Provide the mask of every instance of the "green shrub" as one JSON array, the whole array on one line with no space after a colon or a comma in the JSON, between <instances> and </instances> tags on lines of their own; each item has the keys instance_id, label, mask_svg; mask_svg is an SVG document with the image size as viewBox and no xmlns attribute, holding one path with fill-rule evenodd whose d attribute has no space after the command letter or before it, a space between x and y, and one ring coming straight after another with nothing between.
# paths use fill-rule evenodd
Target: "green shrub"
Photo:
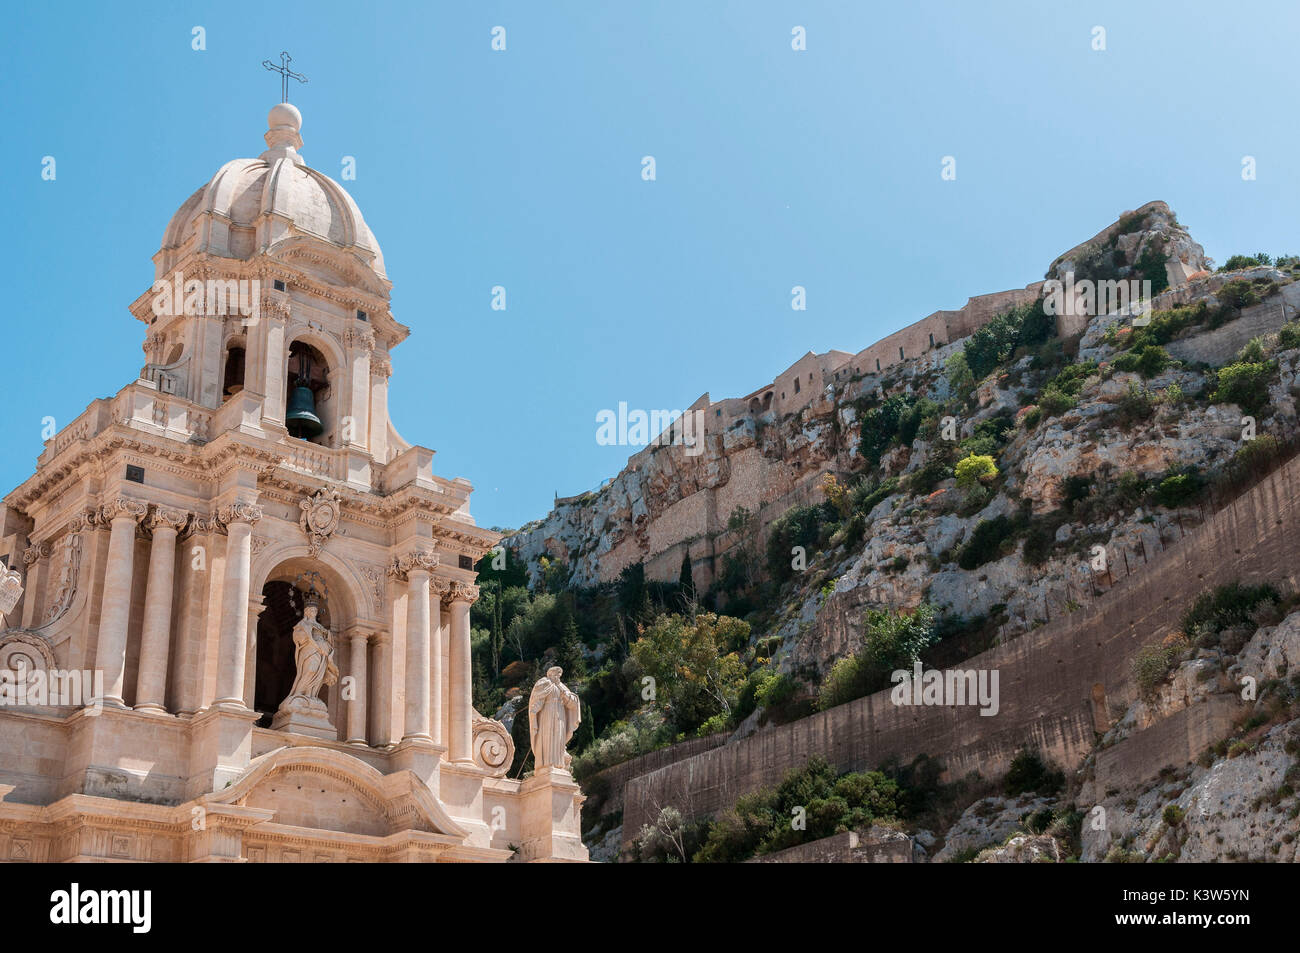
<instances>
[{"instance_id":1,"label":"green shrub","mask_svg":"<svg viewBox=\"0 0 1300 953\"><path fill-rule=\"evenodd\" d=\"M1300 320L1293 320L1284 324L1278 331L1279 343L1281 349L1288 350L1300 347Z\"/></svg>"},{"instance_id":2,"label":"green shrub","mask_svg":"<svg viewBox=\"0 0 1300 953\"><path fill-rule=\"evenodd\" d=\"M1128 429L1134 425L1150 418L1154 413L1156 405L1155 393L1143 387L1139 387L1134 381L1130 383L1124 394L1120 396L1116 406L1115 421L1121 429Z\"/></svg>"},{"instance_id":3,"label":"green shrub","mask_svg":"<svg viewBox=\"0 0 1300 953\"><path fill-rule=\"evenodd\" d=\"M1229 257L1221 267L1217 270L1221 272L1241 270L1261 266L1272 262L1268 260L1260 260L1260 257L1236 254ZM1268 259L1267 254L1263 258Z\"/></svg>"},{"instance_id":4,"label":"green shrub","mask_svg":"<svg viewBox=\"0 0 1300 953\"><path fill-rule=\"evenodd\" d=\"M1268 584L1245 586L1235 581L1201 593L1181 620L1182 629L1190 638L1194 632L1216 634L1226 627L1250 622L1252 613L1263 603L1281 603L1281 597L1276 588Z\"/></svg>"},{"instance_id":5,"label":"green shrub","mask_svg":"<svg viewBox=\"0 0 1300 953\"><path fill-rule=\"evenodd\" d=\"M958 554L957 562L962 569L972 570L998 557L1003 541L1011 537L1014 527L1011 520L1005 515L1001 515L991 520L980 520L974 528Z\"/></svg>"},{"instance_id":6,"label":"green shrub","mask_svg":"<svg viewBox=\"0 0 1300 953\"><path fill-rule=\"evenodd\" d=\"M897 782L880 771L852 773L838 776L822 756L813 756L803 767L789 772L775 788L765 788L739 798L734 807L709 824L701 846L693 857L694 862L740 862L757 854L775 852L797 844L827 837L841 831L865 829L877 821L891 821L899 817L902 793ZM791 820L801 813L805 819L804 829L796 829Z\"/></svg>"},{"instance_id":7,"label":"green shrub","mask_svg":"<svg viewBox=\"0 0 1300 953\"><path fill-rule=\"evenodd\" d=\"M1153 498L1158 505L1168 508L1176 508L1196 497L1204 486L1204 480L1193 468L1187 471L1167 476L1152 491Z\"/></svg>"},{"instance_id":8,"label":"green shrub","mask_svg":"<svg viewBox=\"0 0 1300 953\"><path fill-rule=\"evenodd\" d=\"M1060 416L1074 407L1077 399L1049 385L1040 395L1037 409L1041 415L1048 418Z\"/></svg>"},{"instance_id":9,"label":"green shrub","mask_svg":"<svg viewBox=\"0 0 1300 953\"><path fill-rule=\"evenodd\" d=\"M992 456L984 455L970 455L956 464L954 470L958 486L969 488L983 481L995 478L999 472Z\"/></svg>"},{"instance_id":10,"label":"green shrub","mask_svg":"<svg viewBox=\"0 0 1300 953\"><path fill-rule=\"evenodd\" d=\"M1176 827L1181 824L1185 817L1186 812L1183 808L1176 804L1169 804L1164 809L1162 813L1162 818L1166 825L1172 827Z\"/></svg>"},{"instance_id":11,"label":"green shrub","mask_svg":"<svg viewBox=\"0 0 1300 953\"><path fill-rule=\"evenodd\" d=\"M800 546L810 553L816 547L825 526L833 522L836 514L829 504L824 503L792 508L774 522L768 539L767 552L767 567L773 578L779 582L788 580L794 572L792 551L795 546Z\"/></svg>"},{"instance_id":12,"label":"green shrub","mask_svg":"<svg viewBox=\"0 0 1300 953\"><path fill-rule=\"evenodd\" d=\"M854 511L866 516L882 501L898 491L899 480L893 477L880 481L873 481L864 477L850 491L849 498Z\"/></svg>"},{"instance_id":13,"label":"green shrub","mask_svg":"<svg viewBox=\"0 0 1300 953\"><path fill-rule=\"evenodd\" d=\"M863 647L854 655L842 658L835 663L819 690L819 709L825 710L888 686L890 673L899 669L910 669L924 650L937 641L934 609L923 603L912 612L898 614L883 610L868 610L865 619L865 634Z\"/></svg>"},{"instance_id":14,"label":"green shrub","mask_svg":"<svg viewBox=\"0 0 1300 953\"><path fill-rule=\"evenodd\" d=\"M1276 368L1272 363L1243 362L1229 365L1219 369L1217 385L1210 398L1213 403L1234 403L1249 415L1260 416L1269 403L1268 384Z\"/></svg>"},{"instance_id":15,"label":"green shrub","mask_svg":"<svg viewBox=\"0 0 1300 953\"><path fill-rule=\"evenodd\" d=\"M1171 362L1171 358L1164 348L1156 344L1147 344L1122 353L1115 358L1111 365L1115 370L1140 373L1145 379L1157 376L1165 370Z\"/></svg>"},{"instance_id":16,"label":"green shrub","mask_svg":"<svg viewBox=\"0 0 1300 953\"><path fill-rule=\"evenodd\" d=\"M1055 318L1044 311L1044 298L995 316L990 322L972 334L965 345L964 354L967 365L975 380L981 380L1011 356L1018 347L1036 345L1050 338L1055 333Z\"/></svg>"},{"instance_id":17,"label":"green shrub","mask_svg":"<svg viewBox=\"0 0 1300 953\"><path fill-rule=\"evenodd\" d=\"M1013 759L1004 780L1004 786L1007 796L1016 797L1026 793L1033 793L1042 796L1052 796L1064 787L1065 780L1063 771L1053 769L1045 763L1037 752L1024 748Z\"/></svg>"},{"instance_id":18,"label":"green shrub","mask_svg":"<svg viewBox=\"0 0 1300 953\"><path fill-rule=\"evenodd\" d=\"M1136 685L1143 698L1150 698L1178 664L1187 645L1186 640L1180 639L1167 644L1149 645L1140 650L1130 664Z\"/></svg>"}]
</instances>

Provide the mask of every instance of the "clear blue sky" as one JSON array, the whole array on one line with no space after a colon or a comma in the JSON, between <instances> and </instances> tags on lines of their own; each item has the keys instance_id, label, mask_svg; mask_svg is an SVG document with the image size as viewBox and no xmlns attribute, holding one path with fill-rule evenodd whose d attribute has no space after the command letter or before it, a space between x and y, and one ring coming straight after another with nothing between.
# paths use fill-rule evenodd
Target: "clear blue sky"
<instances>
[{"instance_id":1,"label":"clear blue sky","mask_svg":"<svg viewBox=\"0 0 1300 953\"><path fill-rule=\"evenodd\" d=\"M758 388L807 350L856 350L934 310L1038 279L1056 255L1147 200L1164 198L1219 263L1234 252L1300 253L1298 215L1294 4L984 3L573 2L17 4L5 11L0 254L9 293L0 442L0 493L31 474L45 415L65 426L94 398L117 392L142 366L143 328L125 309L153 280L151 257L174 210L227 159L257 155L279 81L259 64L286 48L311 82L290 92L304 115L305 160L338 179L343 155L357 157L353 193L385 252L396 317L414 332L394 353L392 416L406 439L437 449L436 472L471 479L478 522L513 527L547 512L554 492L580 493L617 472L632 449L597 446L595 415L603 408L683 408L707 390L715 400ZM506 286L508 311L490 310L491 286ZM807 287L808 311L790 310L790 288ZM1258 180L1242 182L1241 156L1256 156ZM957 181L940 180L942 156L957 158ZM657 159L657 182L641 180L641 156ZM807 52L791 51L793 26L807 28ZM508 50L492 52L490 31L505 26ZM1090 49L1093 26L1106 27L1107 51ZM191 50L192 26L205 27L207 51ZM57 180L41 180L44 155L57 158Z\"/></svg>"}]
</instances>

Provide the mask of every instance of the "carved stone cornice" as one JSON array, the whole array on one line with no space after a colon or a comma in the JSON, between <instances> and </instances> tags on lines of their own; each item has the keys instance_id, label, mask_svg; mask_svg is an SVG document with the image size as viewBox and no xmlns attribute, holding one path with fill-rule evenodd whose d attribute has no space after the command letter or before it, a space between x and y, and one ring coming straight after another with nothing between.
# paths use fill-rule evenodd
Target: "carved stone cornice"
<instances>
[{"instance_id":1,"label":"carved stone cornice","mask_svg":"<svg viewBox=\"0 0 1300 953\"><path fill-rule=\"evenodd\" d=\"M261 506L254 503L236 502L221 506L217 513L217 520L222 524L228 527L231 523L244 523L253 524L260 520L264 514Z\"/></svg>"},{"instance_id":2,"label":"carved stone cornice","mask_svg":"<svg viewBox=\"0 0 1300 953\"><path fill-rule=\"evenodd\" d=\"M147 504L123 498L117 498L101 505L100 512L100 518L106 522L111 522L120 518L130 518L138 525L148 512Z\"/></svg>"},{"instance_id":3,"label":"carved stone cornice","mask_svg":"<svg viewBox=\"0 0 1300 953\"><path fill-rule=\"evenodd\" d=\"M472 604L478 600L480 596L480 586L462 582L453 582L451 586L451 591L448 597L448 601L453 603L460 602Z\"/></svg>"},{"instance_id":4,"label":"carved stone cornice","mask_svg":"<svg viewBox=\"0 0 1300 953\"><path fill-rule=\"evenodd\" d=\"M171 509L161 506L155 506L147 521L147 525L150 530L156 530L161 527L169 527L179 533L184 529L190 518L190 514L184 511Z\"/></svg>"},{"instance_id":5,"label":"carved stone cornice","mask_svg":"<svg viewBox=\"0 0 1300 953\"><path fill-rule=\"evenodd\" d=\"M408 553L398 556L388 570L389 575L402 579L409 579L409 574L414 571L434 572L440 562L437 554L422 550L414 550Z\"/></svg>"}]
</instances>

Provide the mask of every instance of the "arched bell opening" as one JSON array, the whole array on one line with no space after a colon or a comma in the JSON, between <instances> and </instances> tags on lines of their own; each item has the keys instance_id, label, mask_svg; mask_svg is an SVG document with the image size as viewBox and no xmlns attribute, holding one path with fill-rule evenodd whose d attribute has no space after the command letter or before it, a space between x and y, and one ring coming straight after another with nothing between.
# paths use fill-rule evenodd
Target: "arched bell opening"
<instances>
[{"instance_id":1,"label":"arched bell opening","mask_svg":"<svg viewBox=\"0 0 1300 953\"><path fill-rule=\"evenodd\" d=\"M285 425L291 436L328 447L332 434L330 409L332 405L332 391L330 385L330 369L323 354L307 342L299 340L291 343L287 368L285 403L286 410Z\"/></svg>"},{"instance_id":2,"label":"arched bell opening","mask_svg":"<svg viewBox=\"0 0 1300 953\"><path fill-rule=\"evenodd\" d=\"M254 708L260 715L258 727L269 727L276 712L290 693L297 674L293 630L303 618L311 587L273 578L265 584L262 591L264 608L257 619L256 650L256 669L254 683ZM328 598L316 594L317 620L327 628L332 628ZM332 687L323 685L317 696L330 707Z\"/></svg>"},{"instance_id":3,"label":"arched bell opening","mask_svg":"<svg viewBox=\"0 0 1300 953\"><path fill-rule=\"evenodd\" d=\"M243 338L232 338L227 344L223 372L222 398L223 402L243 390L245 386L245 363L246 353L245 342Z\"/></svg>"}]
</instances>

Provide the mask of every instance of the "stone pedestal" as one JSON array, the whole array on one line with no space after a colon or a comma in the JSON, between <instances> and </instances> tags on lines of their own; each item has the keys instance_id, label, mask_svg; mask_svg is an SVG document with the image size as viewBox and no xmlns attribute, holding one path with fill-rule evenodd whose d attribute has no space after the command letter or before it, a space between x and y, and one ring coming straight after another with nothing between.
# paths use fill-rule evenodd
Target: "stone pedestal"
<instances>
[{"instance_id":1,"label":"stone pedestal","mask_svg":"<svg viewBox=\"0 0 1300 953\"><path fill-rule=\"evenodd\" d=\"M320 707L288 704L279 709L273 717L271 724L272 730L292 732L326 740L336 740L338 735L337 729L330 723L325 705L321 702Z\"/></svg>"},{"instance_id":2,"label":"stone pedestal","mask_svg":"<svg viewBox=\"0 0 1300 953\"><path fill-rule=\"evenodd\" d=\"M520 798L522 843L518 853L518 860L524 862L588 862L588 850L581 840L580 809L585 798L569 772L558 768L539 768L534 775L521 783Z\"/></svg>"}]
</instances>

